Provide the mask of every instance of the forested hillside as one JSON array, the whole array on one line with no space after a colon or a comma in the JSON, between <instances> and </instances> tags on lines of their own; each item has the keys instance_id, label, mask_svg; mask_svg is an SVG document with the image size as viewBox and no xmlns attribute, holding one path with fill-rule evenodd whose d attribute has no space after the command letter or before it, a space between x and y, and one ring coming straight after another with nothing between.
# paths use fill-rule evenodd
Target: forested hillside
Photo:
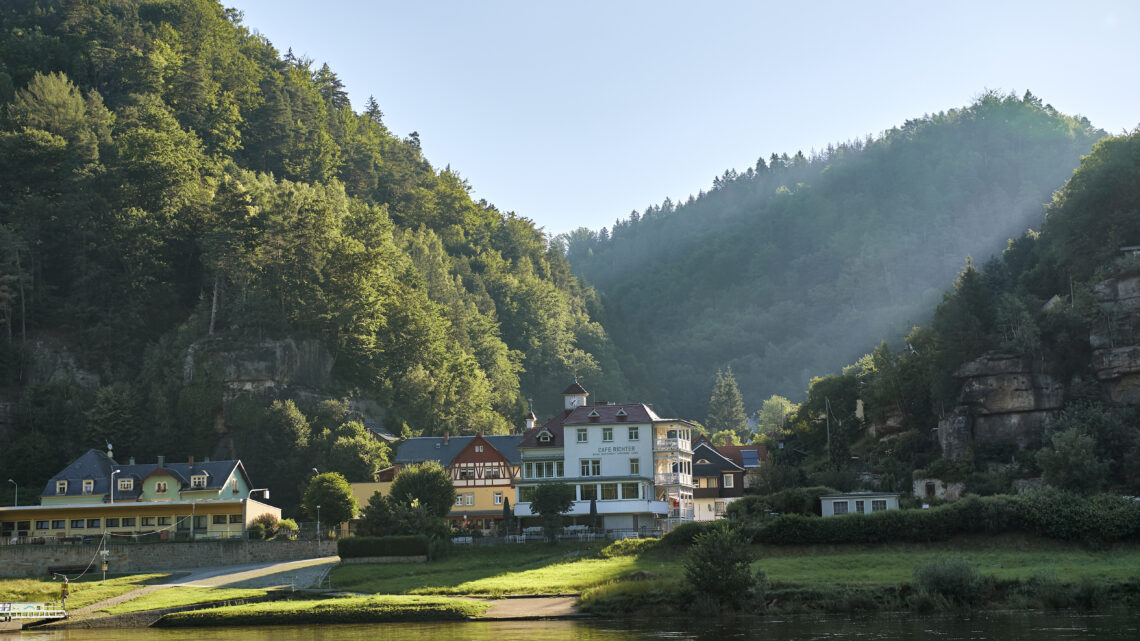
<instances>
[{"instance_id":1,"label":"forested hillside","mask_svg":"<svg viewBox=\"0 0 1140 641\"><path fill-rule=\"evenodd\" d=\"M0 306L5 418L0 462L26 486L34 487L84 450L112 440L120 457L209 455L220 439L230 439L255 476L281 455L304 470L319 462L327 472L339 466L327 448L361 441L360 425L338 434L345 409L315 408L319 399L364 398L380 409L384 424L397 433L405 426L428 434L507 430L525 413L528 396L541 414L574 373L621 397L625 382L596 314L596 296L570 273L568 261L530 220L473 198L457 171L435 169L422 154L417 132L402 137L388 130L376 99L355 111L333 69L280 51L214 0L12 0L0 4ZM238 350L268 339L314 340L329 357L331 375L307 398L266 411L271 395L242 400L194 355ZM382 452L360 451L366 463L380 464Z\"/></svg>"},{"instance_id":2,"label":"forested hillside","mask_svg":"<svg viewBox=\"0 0 1140 641\"><path fill-rule=\"evenodd\" d=\"M1027 92L1022 99L989 92L967 107L912 120L879 136L842 144L811 155L774 155L741 173L731 170L715 180L712 190L679 205L666 200L598 232L581 229L560 238L575 269L604 295L605 323L621 353L623 366L639 396L656 400L670 413L703 418L717 370L731 366L750 412L773 393L800 399L811 377L839 369L884 339L897 342L915 325L927 322L945 287L971 254L984 261L1029 227L1040 227L1043 206L1103 133L1084 119L1065 116Z\"/></svg>"},{"instance_id":3,"label":"forested hillside","mask_svg":"<svg viewBox=\"0 0 1140 641\"><path fill-rule=\"evenodd\" d=\"M1020 235L1001 255L980 266L968 264L943 296L929 326L915 328L903 349L892 349L885 343L838 374L813 380L808 396L791 419L784 449L771 477L777 484L792 483L802 470L815 471L814 480L846 489L875 480L884 488L910 492L912 479L929 478L962 485L966 493L987 494L1017 490L1016 484L1039 479L1056 488L1088 494L1104 491L1136 495L1140 486L1140 307L1140 130L1100 141L1050 203L1041 230ZM859 482L856 472L870 473Z\"/></svg>"}]
</instances>

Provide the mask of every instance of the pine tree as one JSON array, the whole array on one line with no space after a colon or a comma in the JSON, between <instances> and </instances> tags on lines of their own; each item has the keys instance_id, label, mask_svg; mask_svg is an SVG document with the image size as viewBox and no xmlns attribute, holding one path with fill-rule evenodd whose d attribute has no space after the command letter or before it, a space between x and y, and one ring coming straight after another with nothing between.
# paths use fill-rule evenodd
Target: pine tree
<instances>
[{"instance_id":1,"label":"pine tree","mask_svg":"<svg viewBox=\"0 0 1140 641\"><path fill-rule=\"evenodd\" d=\"M744 441L748 435L747 416L745 412L741 395L731 368L723 372L718 370L709 405L709 411L706 421L706 425L711 433L729 430L741 436Z\"/></svg>"}]
</instances>

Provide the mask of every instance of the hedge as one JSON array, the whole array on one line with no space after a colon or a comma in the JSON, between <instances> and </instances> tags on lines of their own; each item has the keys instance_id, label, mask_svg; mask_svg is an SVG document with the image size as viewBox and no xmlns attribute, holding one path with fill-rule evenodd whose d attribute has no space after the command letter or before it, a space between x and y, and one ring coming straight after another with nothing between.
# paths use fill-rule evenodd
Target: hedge
<instances>
[{"instance_id":1,"label":"hedge","mask_svg":"<svg viewBox=\"0 0 1140 641\"><path fill-rule=\"evenodd\" d=\"M927 510L891 510L869 514L854 514L825 518L795 514L782 515L773 519L755 533L753 541L768 544L828 544L851 543L918 542L944 540L959 534L1020 532L1053 539L1101 544L1140 538L1140 502L1112 495L1085 497L1062 491L1039 491L1016 496L970 497Z\"/></svg>"},{"instance_id":2,"label":"hedge","mask_svg":"<svg viewBox=\"0 0 1140 641\"><path fill-rule=\"evenodd\" d=\"M401 536L367 537L358 536L345 538L338 540L338 553L341 558L376 557L391 557L420 556L429 554L429 540L427 536L421 535L405 535Z\"/></svg>"}]
</instances>

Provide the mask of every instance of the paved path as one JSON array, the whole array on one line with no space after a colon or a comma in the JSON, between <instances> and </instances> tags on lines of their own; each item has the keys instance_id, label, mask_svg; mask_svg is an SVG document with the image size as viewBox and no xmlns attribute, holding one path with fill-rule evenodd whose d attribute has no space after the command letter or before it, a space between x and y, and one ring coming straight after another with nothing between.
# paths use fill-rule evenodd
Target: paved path
<instances>
[{"instance_id":1,"label":"paved path","mask_svg":"<svg viewBox=\"0 0 1140 641\"><path fill-rule=\"evenodd\" d=\"M255 588L289 587L302 588L315 587L322 581L333 566L339 561L339 557L334 556L288 562L205 568L162 570L155 572L171 572L177 574L172 580L162 584L145 586L118 596L70 611L68 621L75 623L84 620L103 616L99 611L159 590L172 587Z\"/></svg>"},{"instance_id":2,"label":"paved path","mask_svg":"<svg viewBox=\"0 0 1140 641\"><path fill-rule=\"evenodd\" d=\"M534 597L532 598L510 598L487 601L492 604L482 617L488 619L524 619L547 618L562 618L578 616L584 616L574 607L578 597Z\"/></svg>"}]
</instances>

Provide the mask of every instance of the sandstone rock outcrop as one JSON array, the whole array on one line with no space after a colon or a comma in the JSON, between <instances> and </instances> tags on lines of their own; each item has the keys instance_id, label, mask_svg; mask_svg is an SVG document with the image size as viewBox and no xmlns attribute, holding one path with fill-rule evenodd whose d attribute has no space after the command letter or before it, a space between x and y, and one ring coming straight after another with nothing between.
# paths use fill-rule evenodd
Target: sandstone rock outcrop
<instances>
[{"instance_id":1,"label":"sandstone rock outcrop","mask_svg":"<svg viewBox=\"0 0 1140 641\"><path fill-rule=\"evenodd\" d=\"M1111 399L1116 402L1131 405L1140 404L1140 275L1105 280L1095 285L1094 294L1101 309L1101 318L1090 334L1090 342L1093 348L1092 365L1098 379Z\"/></svg>"}]
</instances>

